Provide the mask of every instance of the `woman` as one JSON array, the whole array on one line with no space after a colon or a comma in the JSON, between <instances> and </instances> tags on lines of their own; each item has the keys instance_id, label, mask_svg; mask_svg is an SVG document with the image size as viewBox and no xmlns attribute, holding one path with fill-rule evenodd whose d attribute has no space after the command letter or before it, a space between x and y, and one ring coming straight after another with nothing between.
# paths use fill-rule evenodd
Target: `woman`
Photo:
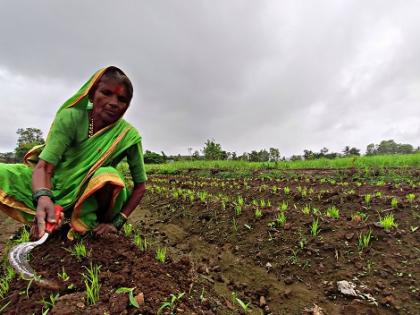
<instances>
[{"instance_id":1,"label":"woman","mask_svg":"<svg viewBox=\"0 0 420 315\"><path fill-rule=\"evenodd\" d=\"M0 210L19 221L28 224L33 224L30 235L34 238L40 238L45 232L45 222L57 223L60 218L56 218L54 212L54 204L62 205L66 217L70 219L70 238L74 231L82 234L91 229L98 234L114 232L121 228L144 195L146 177L143 160L141 138L137 130L122 118L130 103L133 93L132 84L126 75L117 67L107 67L96 72L82 87L77 93L63 104L58 111L49 132L45 145L35 147L26 154L23 164L0 164ZM116 166L126 156L134 184L131 194L128 193L124 176L117 171Z\"/></svg>"}]
</instances>

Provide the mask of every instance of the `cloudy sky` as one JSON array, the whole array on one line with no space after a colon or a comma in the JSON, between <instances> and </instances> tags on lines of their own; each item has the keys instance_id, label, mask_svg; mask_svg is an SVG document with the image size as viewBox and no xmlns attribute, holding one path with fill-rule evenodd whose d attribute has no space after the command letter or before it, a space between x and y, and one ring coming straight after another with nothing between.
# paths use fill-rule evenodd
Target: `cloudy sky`
<instances>
[{"instance_id":1,"label":"cloudy sky","mask_svg":"<svg viewBox=\"0 0 420 315\"><path fill-rule=\"evenodd\" d=\"M0 1L0 152L11 151L16 146L16 128L35 127L47 132L56 110L72 94L98 69L107 65L118 65L132 78L135 89L134 99L126 117L142 133L144 149L171 154L188 154L188 148L201 149L206 140L213 138L226 150L240 152L277 146L283 155L301 154L304 148L318 151L324 146L333 151L341 151L345 145L355 146L365 151L366 145L392 138L399 142L420 146L420 23L420 1L335 1L222 0L84 1L28 0L24 1Z\"/></svg>"}]
</instances>

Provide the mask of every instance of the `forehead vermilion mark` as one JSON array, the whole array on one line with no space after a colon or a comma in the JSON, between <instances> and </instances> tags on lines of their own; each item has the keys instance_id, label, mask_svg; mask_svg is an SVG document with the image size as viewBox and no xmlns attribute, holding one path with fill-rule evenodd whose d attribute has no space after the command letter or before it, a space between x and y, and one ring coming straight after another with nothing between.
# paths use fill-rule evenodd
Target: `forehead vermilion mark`
<instances>
[{"instance_id":1,"label":"forehead vermilion mark","mask_svg":"<svg viewBox=\"0 0 420 315\"><path fill-rule=\"evenodd\" d=\"M118 95L122 95L124 91L124 86L122 85L118 85L114 88L113 93Z\"/></svg>"}]
</instances>

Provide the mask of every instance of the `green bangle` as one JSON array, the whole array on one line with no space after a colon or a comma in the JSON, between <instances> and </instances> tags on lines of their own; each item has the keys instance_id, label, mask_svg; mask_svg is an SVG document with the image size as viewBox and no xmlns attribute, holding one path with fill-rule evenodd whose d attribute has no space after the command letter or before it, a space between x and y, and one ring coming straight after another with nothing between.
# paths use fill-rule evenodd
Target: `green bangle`
<instances>
[{"instance_id":1,"label":"green bangle","mask_svg":"<svg viewBox=\"0 0 420 315\"><path fill-rule=\"evenodd\" d=\"M38 199L42 196L47 196L53 200L54 202L53 195L53 194L51 190L46 188L41 188L37 190L32 194L32 200L34 207L37 207Z\"/></svg>"},{"instance_id":2,"label":"green bangle","mask_svg":"<svg viewBox=\"0 0 420 315\"><path fill-rule=\"evenodd\" d=\"M127 221L127 217L123 214L121 212L117 214L112 221L112 224L118 229L116 230L120 230L126 222Z\"/></svg>"}]
</instances>

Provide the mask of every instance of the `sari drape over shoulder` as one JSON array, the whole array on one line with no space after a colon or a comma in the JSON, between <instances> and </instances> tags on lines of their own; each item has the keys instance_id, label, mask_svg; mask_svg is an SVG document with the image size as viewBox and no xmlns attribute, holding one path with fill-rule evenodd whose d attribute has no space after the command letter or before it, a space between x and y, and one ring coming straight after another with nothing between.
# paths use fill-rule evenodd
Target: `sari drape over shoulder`
<instances>
[{"instance_id":1,"label":"sari drape over shoulder","mask_svg":"<svg viewBox=\"0 0 420 315\"><path fill-rule=\"evenodd\" d=\"M70 146L63 154L60 160L55 166L54 174L52 178L52 189L55 202L63 207L73 229L78 232L84 232L93 228L97 223L98 213L98 204L94 196L97 191L105 186L111 187L112 200L107 211L111 211L115 215L121 210L129 195L126 185L124 176L118 172L115 166L124 156L125 152L134 145L141 147L141 137L136 129L123 119L119 119L117 122L102 129L89 138L87 137L80 142ZM17 220L24 223L29 223L33 221L36 210L32 203L32 190L31 185L33 168L42 156L42 152L45 147L54 136L54 130L60 130L59 121L55 119L46 140L46 145L36 146L25 155L24 164L0 164L0 210ZM88 92L101 77L107 68L104 68L95 73L82 87L78 92L63 104L57 112L56 117L64 110L75 109L82 111L88 111Z\"/></svg>"}]
</instances>

